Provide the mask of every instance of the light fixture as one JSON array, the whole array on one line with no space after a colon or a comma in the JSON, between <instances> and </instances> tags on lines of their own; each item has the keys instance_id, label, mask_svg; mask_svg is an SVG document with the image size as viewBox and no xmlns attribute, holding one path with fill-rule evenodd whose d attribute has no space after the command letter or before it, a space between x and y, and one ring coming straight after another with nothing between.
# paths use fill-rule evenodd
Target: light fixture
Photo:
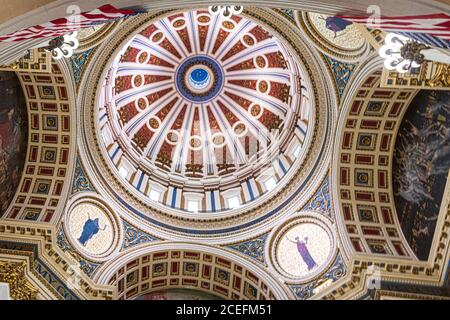
<instances>
[{"instance_id":1,"label":"light fixture","mask_svg":"<svg viewBox=\"0 0 450 320\"><path fill-rule=\"evenodd\" d=\"M395 70L400 73L405 73L411 70L411 68L418 68L426 60L422 50L430 48L426 45L394 33L389 33L385 39L385 44L379 50L380 56L385 59L384 66L389 70Z\"/></svg>"},{"instance_id":2,"label":"light fixture","mask_svg":"<svg viewBox=\"0 0 450 320\"><path fill-rule=\"evenodd\" d=\"M208 10L211 15L215 16L219 15L224 19L228 19L235 15L241 14L243 10L243 6L209 6Z\"/></svg>"},{"instance_id":3,"label":"light fixture","mask_svg":"<svg viewBox=\"0 0 450 320\"><path fill-rule=\"evenodd\" d=\"M52 53L53 58L57 60L63 58L70 58L73 54L75 50L79 47L79 42L77 38L77 32L76 31L50 40L48 46L44 47L44 49Z\"/></svg>"}]
</instances>

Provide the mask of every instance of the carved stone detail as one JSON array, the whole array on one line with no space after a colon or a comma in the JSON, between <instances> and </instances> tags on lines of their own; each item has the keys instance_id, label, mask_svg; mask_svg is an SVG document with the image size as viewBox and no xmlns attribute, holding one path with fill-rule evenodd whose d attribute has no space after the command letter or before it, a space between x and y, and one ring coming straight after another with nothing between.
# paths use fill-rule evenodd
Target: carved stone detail
<instances>
[{"instance_id":1,"label":"carved stone detail","mask_svg":"<svg viewBox=\"0 0 450 320\"><path fill-rule=\"evenodd\" d=\"M0 282L8 283L10 290L10 296L15 300L36 300L38 291L26 278L26 268L27 266L25 262L12 262L0 261Z\"/></svg>"}]
</instances>

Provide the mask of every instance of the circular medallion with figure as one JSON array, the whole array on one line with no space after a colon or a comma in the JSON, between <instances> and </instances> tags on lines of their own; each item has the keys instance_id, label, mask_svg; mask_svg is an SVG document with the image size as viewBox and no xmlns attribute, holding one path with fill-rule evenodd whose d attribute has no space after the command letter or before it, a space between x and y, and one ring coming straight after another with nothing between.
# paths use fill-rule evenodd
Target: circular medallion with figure
<instances>
[{"instance_id":1,"label":"circular medallion with figure","mask_svg":"<svg viewBox=\"0 0 450 320\"><path fill-rule=\"evenodd\" d=\"M106 207L99 203L92 201L83 201L77 203L71 207L67 216L65 226L68 237L73 245L88 258L97 260L106 257L114 250L117 239L117 225Z\"/></svg>"},{"instance_id":2,"label":"circular medallion with figure","mask_svg":"<svg viewBox=\"0 0 450 320\"><path fill-rule=\"evenodd\" d=\"M336 247L334 233L333 229L328 220L318 214L312 213L302 213L287 222L276 232L272 238L271 260L278 272L286 278L290 280L304 281L309 280L322 273L330 264L335 254Z\"/></svg>"}]
</instances>

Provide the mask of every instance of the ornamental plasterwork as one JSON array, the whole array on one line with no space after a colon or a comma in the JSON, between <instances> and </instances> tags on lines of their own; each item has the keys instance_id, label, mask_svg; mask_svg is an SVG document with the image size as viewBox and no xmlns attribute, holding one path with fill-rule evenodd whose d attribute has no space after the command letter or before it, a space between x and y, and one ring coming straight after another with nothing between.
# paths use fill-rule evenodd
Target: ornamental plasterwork
<instances>
[{"instance_id":1,"label":"ornamental plasterwork","mask_svg":"<svg viewBox=\"0 0 450 320\"><path fill-rule=\"evenodd\" d=\"M325 273L334 261L336 256L338 246L335 227L331 220L315 212L301 211L292 216L272 231L267 242L266 251L266 255L270 264L269 268L281 277L289 284L305 284Z\"/></svg>"},{"instance_id":2,"label":"ornamental plasterwork","mask_svg":"<svg viewBox=\"0 0 450 320\"><path fill-rule=\"evenodd\" d=\"M384 294L377 296L376 292L383 287L383 281L394 283L403 284L408 283L409 286L414 287L418 290L422 287L432 286L441 287L446 283L446 277L448 270L449 252L450 208L449 204L450 198L450 185L447 183L442 202L438 221L434 235L432 247L427 261L419 261L415 258L408 261L400 257L379 257L368 254L349 254L348 259L349 271L347 275L328 288L319 293L315 298L320 299L363 299L367 294L368 289L375 289L375 298L379 297ZM334 192L336 216L339 217L338 226L343 218L342 207L340 202L335 199L340 197ZM335 163L339 157L336 157L333 161L333 170L336 170ZM418 295L410 298L425 298L425 295ZM332 184L339 184L336 180L332 180Z\"/></svg>"},{"instance_id":3,"label":"ornamental plasterwork","mask_svg":"<svg viewBox=\"0 0 450 320\"><path fill-rule=\"evenodd\" d=\"M27 266L25 262L9 262L0 260L0 282L7 283L9 284L10 295L13 300L34 300L37 298L38 290L27 280L26 275L26 270Z\"/></svg>"},{"instance_id":4,"label":"ornamental plasterwork","mask_svg":"<svg viewBox=\"0 0 450 320\"><path fill-rule=\"evenodd\" d=\"M97 46L103 42L105 38L109 36L113 33L119 28L122 23L123 22L119 20L111 23L98 25L90 27L91 28L82 29L78 31L78 38L80 42L80 45L76 51L78 53L91 49Z\"/></svg>"},{"instance_id":5,"label":"ornamental plasterwork","mask_svg":"<svg viewBox=\"0 0 450 320\"><path fill-rule=\"evenodd\" d=\"M25 280L24 273L42 282L38 292L51 299L113 299L119 285L117 275L138 288L133 297L150 292L141 285L140 272L149 266L166 282L166 288L179 285L167 272L169 264L175 262L184 267L179 279L198 280L200 266L207 265L215 270L212 283L230 285L230 279L244 270L256 273L256 287L245 287L241 295L224 295L225 298L256 298L266 288L264 297L283 299L419 299L442 298L426 294L414 294L377 288L372 292L373 279L382 283L405 284L418 287L445 285L448 272L450 213L448 186L428 262L410 258L388 257L366 254L350 254L340 239L348 233L335 222L343 217L340 203L333 191L336 187L335 166L330 169L332 146L340 96L349 95L362 88L352 86L362 77L365 63L374 63L366 55L382 40L382 32L364 30L374 36L371 41L363 41L356 36L365 32L353 29L340 39L324 29L320 15L285 10L282 17L278 10L247 8L242 16L255 20L280 38L305 67L313 89L314 119L304 159L284 189L261 202L230 215L194 218L141 201L134 191L125 188L102 155L100 143L96 130L96 94L109 59L117 47L151 22L173 15L176 11L143 14L119 24L95 28L82 35L82 50L78 53L76 81L78 85L77 116L82 122L72 127L78 127L79 160L74 163L75 176L67 191L69 198L65 203L64 218L55 227L30 221L22 223L12 221L0 222L1 261L11 255L21 256L30 263L0 262L0 282L8 282L13 291L12 278L20 280L13 299L36 298L38 290ZM448 86L449 70L436 64L426 85L413 88ZM398 81L405 81L402 85L414 86L414 81L390 75ZM79 287L71 288L65 286L79 276ZM62 295L55 285L45 279L51 273L51 280L61 286ZM155 255L165 256L159 261L148 258ZM292 28L294 16L300 29ZM126 275L119 275L126 264ZM127 267L137 261L138 266ZM128 294L121 290L121 298ZM9 278L2 277L6 271Z\"/></svg>"},{"instance_id":6,"label":"ornamental plasterwork","mask_svg":"<svg viewBox=\"0 0 450 320\"><path fill-rule=\"evenodd\" d=\"M118 180L110 171L104 157L100 157L101 153L95 133L96 129L92 111L95 104L95 85L87 87L84 79L81 86L80 100L83 122L82 130L80 134L84 136L81 146L81 155L85 154L84 164L91 171L90 167L95 163L101 173L101 177L92 177L93 185L102 184L106 195L112 199L117 199L120 195L122 207L125 203L140 212L152 213L152 217L167 225L179 225L181 220L168 216L159 211L147 206L135 198L133 190L123 190ZM323 133L330 129L330 121L334 111L329 110L330 101L325 101L326 97L332 100L334 95L320 94L323 90L329 90L329 78L322 79L323 73L318 72L319 68L318 64L303 46L304 40L299 38L299 34L277 17L277 14L260 9L249 9L246 14L250 17L264 23L276 34L282 34L281 39L285 39L287 46L293 46L294 51L298 54L310 76L315 97L315 104L322 107L315 109L316 121L312 138L321 140L330 135ZM239 223L247 222L268 212L277 207L276 199L285 198L295 190L295 186L299 185L300 181L304 181L306 172L312 169L314 161L325 162L328 157L328 140L324 142L316 143L310 146L301 169L296 172L288 186L275 197L255 210L251 209L231 217L223 217L214 220L214 227L220 229ZM130 38L137 26L143 26L149 22L174 13L173 12L154 15L145 14L131 20L116 33L114 38L102 45L89 65L89 71L92 76L89 79L90 83L99 83L101 72L110 56L110 51L117 47L118 43ZM186 216L182 224L186 227L206 228L210 229L212 220L206 223L193 220ZM290 202L289 206L284 208L283 212L294 205L299 206L307 201L310 196L303 192L300 199ZM145 225L147 219L126 213L128 220ZM307 185L314 181L309 181L303 190L309 190L313 186ZM156 230L167 231L162 227L153 225ZM220 232L221 236L232 234L231 229L225 233ZM202 233L191 233L190 236L199 237ZM108 176L108 183L99 182ZM321 156L322 160L317 159L317 155ZM92 151L87 154L87 148ZM267 229L271 226L266 223ZM324 149L320 152L320 148Z\"/></svg>"},{"instance_id":7,"label":"ornamental plasterwork","mask_svg":"<svg viewBox=\"0 0 450 320\"><path fill-rule=\"evenodd\" d=\"M101 300L113 298L113 289L109 286L104 286L98 285L93 282L80 270L78 262L71 256L67 253L63 252L56 244L56 230L54 226L34 223L34 224L12 221L2 221L0 224L0 242L3 243L1 251L2 256L1 260L9 260L8 256L22 256L29 259L34 259L33 269L31 271L34 277L41 278L42 285L45 289L45 295L42 288L38 289L43 295L53 299L97 299ZM12 243L11 250L5 244ZM66 286L73 283L71 290Z\"/></svg>"}]
</instances>

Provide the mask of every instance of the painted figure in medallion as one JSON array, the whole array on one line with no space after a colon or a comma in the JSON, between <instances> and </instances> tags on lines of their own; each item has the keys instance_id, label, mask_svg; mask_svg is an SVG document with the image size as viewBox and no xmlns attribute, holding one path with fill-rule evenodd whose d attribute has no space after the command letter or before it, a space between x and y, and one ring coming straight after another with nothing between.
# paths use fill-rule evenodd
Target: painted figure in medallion
<instances>
[{"instance_id":1,"label":"painted figure in medallion","mask_svg":"<svg viewBox=\"0 0 450 320\"><path fill-rule=\"evenodd\" d=\"M304 240L300 240L300 238L296 236L295 241L288 239L287 237L287 240L297 245L297 249L301 257L306 264L308 268L308 271L313 269L313 268L317 266L317 264L310 253L308 248L307 245L308 241L308 237L305 237Z\"/></svg>"},{"instance_id":2,"label":"painted figure in medallion","mask_svg":"<svg viewBox=\"0 0 450 320\"><path fill-rule=\"evenodd\" d=\"M100 228L99 218L91 219L91 218L88 213L88 220L85 222L82 233L78 240L83 246L86 246L89 240L91 240L99 231L103 231L106 230L107 226L106 224L103 228Z\"/></svg>"}]
</instances>

